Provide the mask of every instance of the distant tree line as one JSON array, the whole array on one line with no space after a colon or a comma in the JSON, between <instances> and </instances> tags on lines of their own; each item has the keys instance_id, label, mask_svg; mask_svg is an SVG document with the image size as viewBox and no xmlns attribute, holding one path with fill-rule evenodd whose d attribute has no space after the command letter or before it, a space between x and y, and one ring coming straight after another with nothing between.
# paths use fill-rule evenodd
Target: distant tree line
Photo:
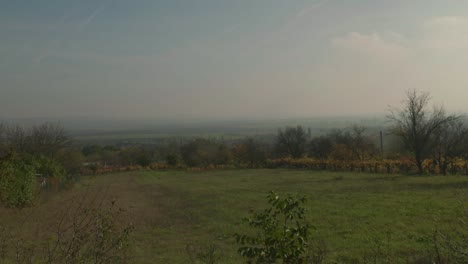
<instances>
[{"instance_id":1,"label":"distant tree line","mask_svg":"<svg viewBox=\"0 0 468 264\"><path fill-rule=\"evenodd\" d=\"M409 163L414 164L415 172L422 173L431 168L430 172L445 174L458 171L461 166L468 173L468 131L465 124L464 116L449 114L441 107L429 108L430 95L413 90L406 93L406 100L401 109L392 108L388 116L389 125L385 130L386 150L383 152L378 131L356 124L347 128L330 130L313 138L308 130L301 126L280 128L272 141L251 137L233 142L202 138L179 140L172 140L162 146L138 145L120 147L114 146L87 145L82 147L81 153L88 164L128 166L133 165L147 167L156 164L158 168L193 167L243 167L247 168L264 167L270 160L285 159L309 159L303 167L308 167L313 160L333 165L327 167L347 167L342 164L354 164L350 168L366 166L383 166L383 171L394 171L402 172L411 171ZM393 169L388 166L400 166L400 169ZM368 170L377 173L378 169L373 168ZM340 166L333 166L334 161ZM361 167L360 171L367 171Z\"/></svg>"}]
</instances>

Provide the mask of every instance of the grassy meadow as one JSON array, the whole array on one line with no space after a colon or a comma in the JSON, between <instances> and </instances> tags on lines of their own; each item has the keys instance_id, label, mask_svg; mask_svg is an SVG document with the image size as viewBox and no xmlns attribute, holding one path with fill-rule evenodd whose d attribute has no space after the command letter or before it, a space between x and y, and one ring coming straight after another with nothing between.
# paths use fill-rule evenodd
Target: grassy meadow
<instances>
[{"instance_id":1,"label":"grassy meadow","mask_svg":"<svg viewBox=\"0 0 468 264\"><path fill-rule=\"evenodd\" d=\"M221 263L239 263L243 260L237 254L233 234L237 232L244 233L249 231L242 219L249 216L250 212L267 207L266 196L270 190L283 194L289 192L307 196L308 220L313 227L312 232L313 241L327 246L327 260L331 263L359 263L360 257L381 252L393 257L391 263L403 263L416 252L423 252L432 248L432 235L436 228L449 228L454 221L455 211L467 199L468 177L460 176L419 176L289 170L252 169L248 170L231 170L200 172L172 171L145 171L82 177L81 181L71 190L43 196L37 206L21 210L1 209L0 223L17 227L18 222L23 223L23 232L32 232L34 223L52 223L57 212L62 208L65 201L75 196L103 195L106 201L113 201L124 210L123 222L131 222L136 226L133 235L132 259L134 263L189 263L189 255L199 253L212 244L221 256Z\"/></svg>"}]
</instances>

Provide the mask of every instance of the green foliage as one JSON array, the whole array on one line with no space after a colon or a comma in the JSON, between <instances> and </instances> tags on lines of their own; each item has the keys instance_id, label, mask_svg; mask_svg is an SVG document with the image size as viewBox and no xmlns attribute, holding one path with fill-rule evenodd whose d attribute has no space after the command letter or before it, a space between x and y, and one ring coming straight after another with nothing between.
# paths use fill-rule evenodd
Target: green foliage
<instances>
[{"instance_id":1,"label":"green foliage","mask_svg":"<svg viewBox=\"0 0 468 264\"><path fill-rule=\"evenodd\" d=\"M40 174L42 177L46 177L48 178L52 177L60 179L64 178L66 174L65 170L62 165L61 165L57 162L54 160L47 158L43 156L38 156L40 157L33 158L33 162L35 171L36 174Z\"/></svg>"},{"instance_id":2,"label":"green foliage","mask_svg":"<svg viewBox=\"0 0 468 264\"><path fill-rule=\"evenodd\" d=\"M269 208L253 215L252 219L246 219L248 225L254 228L259 229L259 233L255 236L236 234L236 242L242 246L238 250L239 254L248 259L247 263L274 263L279 260L283 263L306 263L307 259L306 257L309 237L309 225L304 222L305 211L304 207L305 197L296 198L289 194L283 199L279 197L276 193L272 192L268 196Z\"/></svg>"},{"instance_id":3,"label":"green foliage","mask_svg":"<svg viewBox=\"0 0 468 264\"><path fill-rule=\"evenodd\" d=\"M32 203L37 193L37 188L35 170L36 165L32 159L25 159L14 152L11 152L0 160L0 202L1 202L10 207L22 207L31 203Z\"/></svg>"},{"instance_id":4,"label":"green foliage","mask_svg":"<svg viewBox=\"0 0 468 264\"><path fill-rule=\"evenodd\" d=\"M27 154L19 154L11 150L7 155L0 159L0 202L1 202L10 207L22 207L31 204L34 200L38 192L37 175L47 178L53 177L59 179L63 179L66 173L64 168L57 162L44 156L35 157Z\"/></svg>"}]
</instances>

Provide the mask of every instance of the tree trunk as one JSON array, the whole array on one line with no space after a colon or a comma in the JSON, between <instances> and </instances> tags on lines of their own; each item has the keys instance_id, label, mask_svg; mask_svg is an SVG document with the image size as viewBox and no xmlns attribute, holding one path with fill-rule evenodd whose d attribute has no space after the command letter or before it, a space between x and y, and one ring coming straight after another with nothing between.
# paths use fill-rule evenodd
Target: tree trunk
<instances>
[{"instance_id":1,"label":"tree trunk","mask_svg":"<svg viewBox=\"0 0 468 264\"><path fill-rule=\"evenodd\" d=\"M422 176L423 172L422 160L418 158L416 159L416 163L418 170L418 174L421 174Z\"/></svg>"},{"instance_id":2,"label":"tree trunk","mask_svg":"<svg viewBox=\"0 0 468 264\"><path fill-rule=\"evenodd\" d=\"M448 165L446 160L444 161L440 164L440 168L442 175L446 175L447 171L447 169Z\"/></svg>"}]
</instances>

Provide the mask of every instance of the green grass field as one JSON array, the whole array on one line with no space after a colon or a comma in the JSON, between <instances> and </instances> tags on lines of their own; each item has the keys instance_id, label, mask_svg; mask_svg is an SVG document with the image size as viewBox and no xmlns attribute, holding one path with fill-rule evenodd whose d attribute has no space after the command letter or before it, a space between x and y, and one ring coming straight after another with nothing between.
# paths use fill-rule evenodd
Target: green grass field
<instances>
[{"instance_id":1,"label":"green grass field","mask_svg":"<svg viewBox=\"0 0 468 264\"><path fill-rule=\"evenodd\" d=\"M456 208L467 198L468 176L414 176L285 170L263 170L236 170L201 172L169 171L146 171L86 177L72 190L52 195L35 207L16 213L9 212L0 216L1 220L12 223L22 216L37 215L36 221L42 217L47 217L56 206L68 196L103 192L125 210L127 216L126 221L133 222L136 226L133 236L134 242L134 263L188 263L187 246L197 248L214 245L222 255L223 263L238 263L242 261L237 254L233 233L249 232L241 218L248 217L250 211L267 207L265 196L270 191L296 193L307 197L308 220L314 227L312 234L314 241L325 241L328 253L328 260L332 263L351 263L366 254L370 254L379 248L394 256L396 263L417 252L422 252L432 247L431 237L436 227L449 227L454 220Z\"/></svg>"}]
</instances>

